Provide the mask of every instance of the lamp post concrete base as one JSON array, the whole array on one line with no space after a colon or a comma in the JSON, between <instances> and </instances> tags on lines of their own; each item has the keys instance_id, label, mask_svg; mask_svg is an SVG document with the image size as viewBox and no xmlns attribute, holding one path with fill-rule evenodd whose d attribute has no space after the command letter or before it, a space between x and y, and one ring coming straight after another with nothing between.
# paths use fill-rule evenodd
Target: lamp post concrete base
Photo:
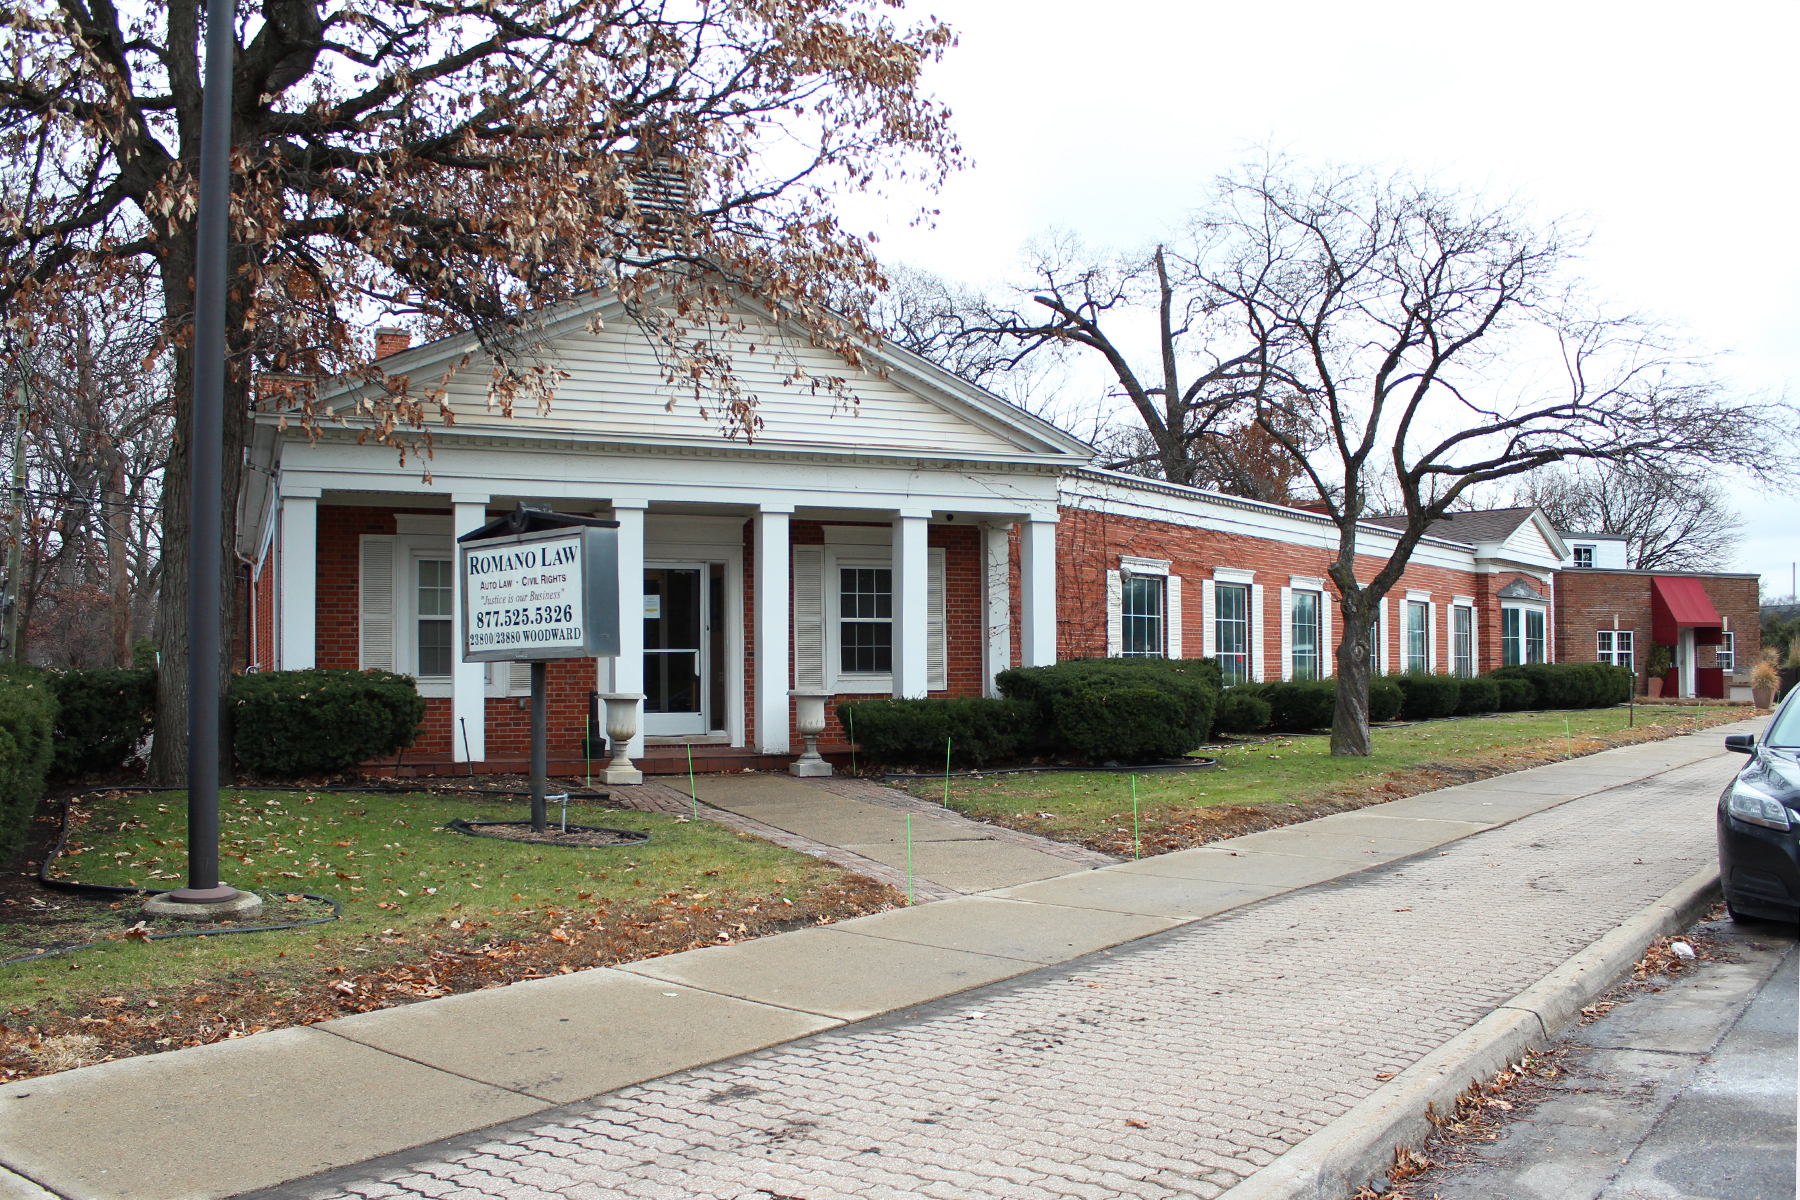
<instances>
[{"instance_id":1,"label":"lamp post concrete base","mask_svg":"<svg viewBox=\"0 0 1800 1200\"><path fill-rule=\"evenodd\" d=\"M216 922L226 920L253 920L262 915L264 904L257 894L233 890L230 896L218 899L189 902L169 898L173 893L163 893L151 897L142 904L140 911L146 917L197 922Z\"/></svg>"}]
</instances>

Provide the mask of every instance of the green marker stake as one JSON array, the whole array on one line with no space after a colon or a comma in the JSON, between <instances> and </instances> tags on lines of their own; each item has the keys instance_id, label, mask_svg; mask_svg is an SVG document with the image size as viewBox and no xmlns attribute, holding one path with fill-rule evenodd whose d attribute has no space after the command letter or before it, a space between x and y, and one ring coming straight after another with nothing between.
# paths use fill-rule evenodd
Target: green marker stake
<instances>
[{"instance_id":1,"label":"green marker stake","mask_svg":"<svg viewBox=\"0 0 1800 1200\"><path fill-rule=\"evenodd\" d=\"M1572 735L1571 722L1569 718L1565 718L1565 731L1568 747L1568 757L1573 758L1572 747Z\"/></svg>"},{"instance_id":2,"label":"green marker stake","mask_svg":"<svg viewBox=\"0 0 1800 1200\"><path fill-rule=\"evenodd\" d=\"M1131 777L1131 784L1133 807L1134 861L1139 858L1141 845L1139 835L1139 805L1135 777L1135 773Z\"/></svg>"},{"instance_id":3,"label":"green marker stake","mask_svg":"<svg viewBox=\"0 0 1800 1200\"><path fill-rule=\"evenodd\" d=\"M947 809L948 805L949 775L952 739L947 736L943 798L943 807Z\"/></svg>"},{"instance_id":4,"label":"green marker stake","mask_svg":"<svg viewBox=\"0 0 1800 1200\"><path fill-rule=\"evenodd\" d=\"M688 742L687 747L688 770L690 778L690 798L692 806L692 818L697 820L697 792L695 786L695 780L692 755L692 744Z\"/></svg>"},{"instance_id":5,"label":"green marker stake","mask_svg":"<svg viewBox=\"0 0 1800 1200\"><path fill-rule=\"evenodd\" d=\"M912 906L914 902L913 869L912 820L912 815L907 813L906 819L907 853L907 905Z\"/></svg>"}]
</instances>

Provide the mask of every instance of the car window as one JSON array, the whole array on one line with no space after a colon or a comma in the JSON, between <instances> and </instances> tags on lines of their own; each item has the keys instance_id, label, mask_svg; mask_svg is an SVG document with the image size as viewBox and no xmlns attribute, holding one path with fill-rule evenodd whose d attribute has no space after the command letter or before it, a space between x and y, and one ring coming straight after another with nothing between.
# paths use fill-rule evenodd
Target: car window
<instances>
[{"instance_id":1,"label":"car window","mask_svg":"<svg viewBox=\"0 0 1800 1200\"><path fill-rule=\"evenodd\" d=\"M1800 695L1783 704L1764 736L1764 745L1788 748L1800 748Z\"/></svg>"}]
</instances>

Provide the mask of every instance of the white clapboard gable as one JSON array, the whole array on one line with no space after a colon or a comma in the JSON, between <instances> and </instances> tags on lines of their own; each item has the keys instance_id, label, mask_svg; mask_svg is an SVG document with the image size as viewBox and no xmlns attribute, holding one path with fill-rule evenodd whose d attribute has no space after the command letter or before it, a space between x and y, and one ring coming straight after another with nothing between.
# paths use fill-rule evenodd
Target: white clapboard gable
<instances>
[{"instance_id":1,"label":"white clapboard gable","mask_svg":"<svg viewBox=\"0 0 1800 1200\"><path fill-rule=\"evenodd\" d=\"M1528 519L1523 522L1501 544L1502 552L1510 557L1538 560L1557 561L1557 552L1552 547L1535 520Z\"/></svg>"},{"instance_id":2,"label":"white clapboard gable","mask_svg":"<svg viewBox=\"0 0 1800 1200\"><path fill-rule=\"evenodd\" d=\"M815 347L769 318L746 312L746 329L719 335L731 352L742 391L755 396L762 425L754 437L761 446L913 452L947 456L1016 457L1022 454L1068 454L1077 447L1064 436L1038 427L1034 420L992 402L966 403L966 384L943 384L932 369L919 363L895 362L884 373L854 369L834 353ZM458 432L531 436L539 432L622 440L718 440L717 413L700 416L704 400L665 382L663 367L648 338L634 322L620 314L595 331L587 321L565 321L547 341L545 359L564 371L547 416L519 408L510 419L488 410L489 365L476 357L452 376L447 389ZM416 387L436 385L448 363L425 345L383 364L393 373L410 372ZM846 378L852 403L811 379Z\"/></svg>"}]
</instances>

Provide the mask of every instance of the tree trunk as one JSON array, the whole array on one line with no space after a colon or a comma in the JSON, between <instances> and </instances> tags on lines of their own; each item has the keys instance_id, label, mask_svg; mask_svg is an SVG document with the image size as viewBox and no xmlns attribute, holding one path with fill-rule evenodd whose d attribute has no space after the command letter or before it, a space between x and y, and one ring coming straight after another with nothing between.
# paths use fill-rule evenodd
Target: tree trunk
<instances>
[{"instance_id":1,"label":"tree trunk","mask_svg":"<svg viewBox=\"0 0 1800 1200\"><path fill-rule=\"evenodd\" d=\"M1360 591L1343 596L1339 605L1342 618L1342 636L1336 650L1337 692L1330 746L1332 756L1368 756L1373 752L1369 724L1369 692L1372 660L1370 642L1373 609L1365 594Z\"/></svg>"},{"instance_id":2,"label":"tree trunk","mask_svg":"<svg viewBox=\"0 0 1800 1200\"><path fill-rule=\"evenodd\" d=\"M175 428L164 477L162 497L163 541L156 621L160 631L155 735L149 766L149 782L163 786L180 786L186 782L188 747L188 606L190 590L190 469L188 450L193 440L191 323L193 311L194 231L190 228L170 240L172 248L160 265L166 318L172 331L190 327L175 343L172 387ZM226 374L223 411L222 506L219 602L217 613L222 651L219 664L221 704L229 705L235 605L236 520L241 481L249 396L247 356L233 352ZM236 352L245 314L242 300L227 298L227 348ZM231 722L221 719L221 778L232 779ZM241 288L243 258L234 246L227 260L233 283Z\"/></svg>"}]
</instances>

